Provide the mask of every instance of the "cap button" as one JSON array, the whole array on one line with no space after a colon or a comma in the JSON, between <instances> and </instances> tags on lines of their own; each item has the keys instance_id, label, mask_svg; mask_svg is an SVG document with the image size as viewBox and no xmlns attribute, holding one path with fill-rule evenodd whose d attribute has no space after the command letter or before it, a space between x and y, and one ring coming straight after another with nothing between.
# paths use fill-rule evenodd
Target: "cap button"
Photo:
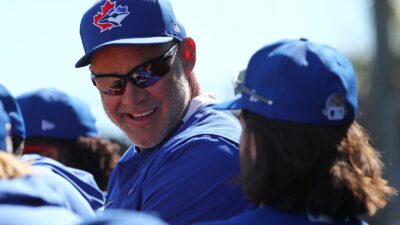
<instances>
[{"instance_id":1,"label":"cap button","mask_svg":"<svg viewBox=\"0 0 400 225\"><path fill-rule=\"evenodd\" d=\"M308 39L306 38L300 38L300 41L308 41Z\"/></svg>"}]
</instances>

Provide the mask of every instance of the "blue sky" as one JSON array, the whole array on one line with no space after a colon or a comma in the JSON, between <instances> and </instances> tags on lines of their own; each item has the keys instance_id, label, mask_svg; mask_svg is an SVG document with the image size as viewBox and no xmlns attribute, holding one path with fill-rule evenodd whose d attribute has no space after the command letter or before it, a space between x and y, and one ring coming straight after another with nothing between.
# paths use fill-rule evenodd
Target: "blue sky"
<instances>
[{"instance_id":1,"label":"blue sky","mask_svg":"<svg viewBox=\"0 0 400 225\"><path fill-rule=\"evenodd\" d=\"M265 44L284 38L294 38L305 37L311 40L325 43L333 46L349 56L373 54L374 46L372 4L371 0L251 0L244 1L231 0L172 0L176 16L185 27L188 35L194 38L197 44L197 63L195 70L204 91L216 91L222 101L232 97L231 79L240 70L245 68L251 55ZM91 0L43 0L39 1L23 0L2 2L2 29L0 35L0 55L1 69L0 82L4 85L15 95L43 87L54 87L80 98L87 102L97 119L97 125L103 134L119 134L120 132L107 118L102 108L97 90L91 85L88 68L75 69L74 65L83 53L79 33L80 16L95 2Z\"/></svg>"}]
</instances>

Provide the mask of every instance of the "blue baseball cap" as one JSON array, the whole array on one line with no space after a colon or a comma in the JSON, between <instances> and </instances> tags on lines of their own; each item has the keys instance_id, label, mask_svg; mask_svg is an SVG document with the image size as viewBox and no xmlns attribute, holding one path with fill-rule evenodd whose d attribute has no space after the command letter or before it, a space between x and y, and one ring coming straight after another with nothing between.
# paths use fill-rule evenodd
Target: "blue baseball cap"
<instances>
[{"instance_id":1,"label":"blue baseball cap","mask_svg":"<svg viewBox=\"0 0 400 225\"><path fill-rule=\"evenodd\" d=\"M80 32L85 54L74 66L78 68L90 64L90 57L95 51L107 46L118 45L156 44L169 42L173 40L182 41L186 35L184 28L175 18L172 7L169 1L165 0L101 0L96 3L85 13L81 21Z\"/></svg>"},{"instance_id":2,"label":"blue baseball cap","mask_svg":"<svg viewBox=\"0 0 400 225\"><path fill-rule=\"evenodd\" d=\"M242 90L241 96L231 101L215 105L214 109L226 109L231 110L246 109L271 119L308 124L330 125L349 124L354 120L357 109L357 97L356 76L351 62L342 54L333 48L323 44L311 42L303 38L299 40L282 40L263 47L252 56L245 71L244 83L238 83L238 89Z\"/></svg>"},{"instance_id":3,"label":"blue baseball cap","mask_svg":"<svg viewBox=\"0 0 400 225\"><path fill-rule=\"evenodd\" d=\"M21 109L26 128L26 137L47 137L69 139L75 139L81 136L91 137L98 136L98 132L95 123L97 122L91 113L88 105L80 99L53 88L43 88L20 95L16 99Z\"/></svg>"},{"instance_id":4,"label":"blue baseball cap","mask_svg":"<svg viewBox=\"0 0 400 225\"><path fill-rule=\"evenodd\" d=\"M10 92L10 91L0 84L0 100L3 104L4 109L10 118L11 126L11 135L16 135L22 138L25 138L25 126L20 108L16 101L14 97Z\"/></svg>"},{"instance_id":5,"label":"blue baseball cap","mask_svg":"<svg viewBox=\"0 0 400 225\"><path fill-rule=\"evenodd\" d=\"M11 124L10 123L10 119L3 107L3 105L0 101L0 151L12 152L11 151L11 143L6 139L10 139L10 128Z\"/></svg>"}]
</instances>

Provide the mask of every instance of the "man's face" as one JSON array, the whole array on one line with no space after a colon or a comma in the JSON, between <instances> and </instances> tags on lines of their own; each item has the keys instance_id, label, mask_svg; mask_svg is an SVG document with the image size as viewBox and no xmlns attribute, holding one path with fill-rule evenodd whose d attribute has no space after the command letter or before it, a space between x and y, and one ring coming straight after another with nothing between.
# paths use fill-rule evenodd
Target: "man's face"
<instances>
[{"instance_id":1,"label":"man's face","mask_svg":"<svg viewBox=\"0 0 400 225\"><path fill-rule=\"evenodd\" d=\"M158 144L168 135L174 130L186 111L189 101L190 92L188 82L177 56L179 53L178 51L172 58L170 63L171 69L164 77L152 86L142 89L135 86L130 82L127 83L123 94L115 96L105 94L100 91L103 106L107 114L113 122L123 130L127 135L138 147L145 148L153 147ZM171 44L163 45L111 46L98 51L92 56L90 69L95 75L110 74L125 74L138 65L161 56L173 45Z\"/></svg>"}]
</instances>

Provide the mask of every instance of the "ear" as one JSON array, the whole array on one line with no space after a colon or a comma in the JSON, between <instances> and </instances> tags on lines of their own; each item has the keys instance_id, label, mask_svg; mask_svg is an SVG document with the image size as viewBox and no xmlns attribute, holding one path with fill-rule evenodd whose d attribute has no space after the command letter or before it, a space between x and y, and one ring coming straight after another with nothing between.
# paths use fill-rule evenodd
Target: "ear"
<instances>
[{"instance_id":1,"label":"ear","mask_svg":"<svg viewBox=\"0 0 400 225\"><path fill-rule=\"evenodd\" d=\"M191 73L195 65L196 61L196 45L193 39L189 37L188 37L184 39L183 40L180 44L180 49L179 53L180 53L185 74L188 75Z\"/></svg>"}]
</instances>

